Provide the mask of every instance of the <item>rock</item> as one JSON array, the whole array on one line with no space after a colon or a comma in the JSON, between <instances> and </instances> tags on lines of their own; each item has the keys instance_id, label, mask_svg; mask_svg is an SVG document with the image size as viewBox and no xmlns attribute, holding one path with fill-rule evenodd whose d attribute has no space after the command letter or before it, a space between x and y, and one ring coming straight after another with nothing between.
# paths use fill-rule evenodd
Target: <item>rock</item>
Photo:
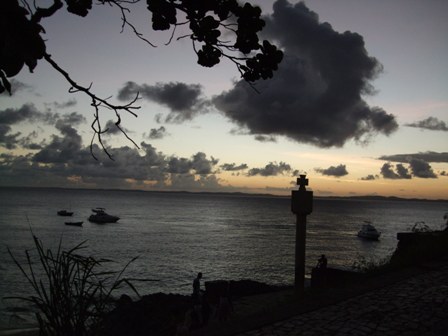
<instances>
[{"instance_id":1,"label":"rock","mask_svg":"<svg viewBox=\"0 0 448 336\"><path fill-rule=\"evenodd\" d=\"M186 311L190 308L191 300L189 296L174 294L169 294L158 293L144 296L141 300L133 302L126 299L126 304L118 304L116 308L108 314L105 320L105 327L102 335L107 336L111 336L126 335L130 336L151 335L161 336L174 334L178 324L183 320Z\"/></svg>"}]
</instances>

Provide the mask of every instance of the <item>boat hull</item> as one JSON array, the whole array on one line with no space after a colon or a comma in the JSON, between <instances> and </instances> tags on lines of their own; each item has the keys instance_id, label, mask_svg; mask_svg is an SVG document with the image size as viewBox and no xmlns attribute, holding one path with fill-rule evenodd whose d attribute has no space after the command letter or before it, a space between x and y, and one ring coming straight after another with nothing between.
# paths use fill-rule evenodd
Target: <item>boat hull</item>
<instances>
[{"instance_id":1,"label":"boat hull","mask_svg":"<svg viewBox=\"0 0 448 336\"><path fill-rule=\"evenodd\" d=\"M73 212L70 212L65 210L61 210L57 212L57 215L67 217L69 217L73 215Z\"/></svg>"},{"instance_id":2,"label":"boat hull","mask_svg":"<svg viewBox=\"0 0 448 336\"><path fill-rule=\"evenodd\" d=\"M367 234L360 232L359 231L357 237L362 238L368 240L379 240L380 234Z\"/></svg>"},{"instance_id":3,"label":"boat hull","mask_svg":"<svg viewBox=\"0 0 448 336\"><path fill-rule=\"evenodd\" d=\"M119 219L119 217L110 215L101 215L95 214L97 215L93 215L89 216L88 220L91 222L99 224L114 223L116 223Z\"/></svg>"},{"instance_id":4,"label":"boat hull","mask_svg":"<svg viewBox=\"0 0 448 336\"><path fill-rule=\"evenodd\" d=\"M65 222L65 225L72 226L82 226L83 224L83 222Z\"/></svg>"}]
</instances>

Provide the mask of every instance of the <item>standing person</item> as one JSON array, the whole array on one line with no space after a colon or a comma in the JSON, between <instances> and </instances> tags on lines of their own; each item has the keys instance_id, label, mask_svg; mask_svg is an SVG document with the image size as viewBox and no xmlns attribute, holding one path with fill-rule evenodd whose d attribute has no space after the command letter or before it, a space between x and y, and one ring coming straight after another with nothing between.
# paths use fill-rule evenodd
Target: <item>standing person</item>
<instances>
[{"instance_id":1,"label":"standing person","mask_svg":"<svg viewBox=\"0 0 448 336\"><path fill-rule=\"evenodd\" d=\"M202 317L202 302L200 286L200 281L202 277L202 272L198 272L197 276L193 281L193 292L192 296L193 306L193 313L194 319L197 322L198 326L202 325L203 320Z\"/></svg>"},{"instance_id":2,"label":"standing person","mask_svg":"<svg viewBox=\"0 0 448 336\"><path fill-rule=\"evenodd\" d=\"M202 273L200 271L197 275L197 276L193 281L193 300L194 302L196 298L200 303L201 290L200 289L200 281L202 277Z\"/></svg>"},{"instance_id":3,"label":"standing person","mask_svg":"<svg viewBox=\"0 0 448 336\"><path fill-rule=\"evenodd\" d=\"M318 258L318 263L316 267L322 269L326 269L328 261L327 260L326 256L323 253L319 259Z\"/></svg>"}]
</instances>

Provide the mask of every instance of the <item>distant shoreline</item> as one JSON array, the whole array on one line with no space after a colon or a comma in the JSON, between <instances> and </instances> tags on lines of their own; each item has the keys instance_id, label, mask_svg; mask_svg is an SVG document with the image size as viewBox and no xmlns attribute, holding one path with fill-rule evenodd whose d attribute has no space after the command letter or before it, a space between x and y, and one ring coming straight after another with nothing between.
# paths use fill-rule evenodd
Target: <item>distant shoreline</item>
<instances>
[{"instance_id":1,"label":"distant shoreline","mask_svg":"<svg viewBox=\"0 0 448 336\"><path fill-rule=\"evenodd\" d=\"M32 189L55 190L69 190L102 191L137 192L148 193L171 194L183 194L206 195L220 195L225 196L248 197L259 197L282 198L290 198L290 195L277 195L266 193L255 193L233 192L220 192L198 191L187 191L179 190L181 191L167 190L152 190L130 189L106 189L84 188L51 187L14 186L0 186L3 189ZM315 199L342 200L360 200L373 201L371 200L380 201L406 201L429 202L448 202L448 199L435 199L413 198L408 198L393 196L365 195L361 196L314 196Z\"/></svg>"}]
</instances>

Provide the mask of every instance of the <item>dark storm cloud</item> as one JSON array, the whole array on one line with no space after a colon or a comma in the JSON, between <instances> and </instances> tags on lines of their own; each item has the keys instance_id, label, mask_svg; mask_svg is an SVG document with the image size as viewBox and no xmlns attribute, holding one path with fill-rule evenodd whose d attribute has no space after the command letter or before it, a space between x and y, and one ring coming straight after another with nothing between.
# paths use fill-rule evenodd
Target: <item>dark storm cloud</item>
<instances>
[{"instance_id":1,"label":"dark storm cloud","mask_svg":"<svg viewBox=\"0 0 448 336\"><path fill-rule=\"evenodd\" d=\"M425 119L414 123L405 124L405 126L419 128L430 130L439 131L448 131L448 127L445 122L434 117L429 117Z\"/></svg>"},{"instance_id":2,"label":"dark storm cloud","mask_svg":"<svg viewBox=\"0 0 448 336\"><path fill-rule=\"evenodd\" d=\"M278 163L278 164L275 162L271 162L268 164L263 168L253 168L248 171L247 175L250 176L254 176L258 175L263 176L273 176L282 175L286 173L290 173L292 170L291 166L289 164L282 162Z\"/></svg>"},{"instance_id":3,"label":"dark storm cloud","mask_svg":"<svg viewBox=\"0 0 448 336\"><path fill-rule=\"evenodd\" d=\"M139 92L142 97L150 101L156 102L169 108L172 112L166 117L165 122L173 122L175 123L193 119L197 115L208 111L209 103L203 97L202 86L198 84L187 84L178 82L160 83L153 85L146 85L148 84L139 85L134 82L128 82L119 90L118 99L125 101L132 99Z\"/></svg>"},{"instance_id":4,"label":"dark storm cloud","mask_svg":"<svg viewBox=\"0 0 448 336\"><path fill-rule=\"evenodd\" d=\"M396 130L398 126L394 116L377 107L369 107L361 96L372 92L371 82L383 68L375 58L368 56L362 36L351 32L338 33L327 23L319 23L317 14L309 10L303 2L293 5L284 0L279 0L274 5L274 13L266 18L266 27L263 31L267 37L275 41L284 50L284 58L272 80L257 83L260 95L243 81L235 83L234 88L214 98L213 102L229 119L256 135L284 136L300 143L308 143L321 147L343 146L345 142L350 140L365 141L377 133L389 134Z\"/></svg>"},{"instance_id":5,"label":"dark storm cloud","mask_svg":"<svg viewBox=\"0 0 448 336\"><path fill-rule=\"evenodd\" d=\"M225 171L236 171L243 170L248 168L248 165L244 163L244 164L237 165L234 163L224 163L219 167Z\"/></svg>"},{"instance_id":6,"label":"dark storm cloud","mask_svg":"<svg viewBox=\"0 0 448 336\"><path fill-rule=\"evenodd\" d=\"M408 154L404 154L386 155L379 157L380 160L385 160L395 162L410 163L412 159L417 159L422 160L428 162L448 162L448 152L443 152L441 153L429 151L428 152L424 152Z\"/></svg>"},{"instance_id":7,"label":"dark storm cloud","mask_svg":"<svg viewBox=\"0 0 448 336\"><path fill-rule=\"evenodd\" d=\"M341 164L337 166L329 166L331 167L325 169L319 168L315 168L315 171L323 175L338 177L341 177L349 174L346 168L346 165Z\"/></svg>"},{"instance_id":8,"label":"dark storm cloud","mask_svg":"<svg viewBox=\"0 0 448 336\"><path fill-rule=\"evenodd\" d=\"M437 178L437 176L434 172L431 167L426 161L419 159L414 158L409 162L411 171L412 169L412 173L415 177L424 178Z\"/></svg>"},{"instance_id":9,"label":"dark storm cloud","mask_svg":"<svg viewBox=\"0 0 448 336\"><path fill-rule=\"evenodd\" d=\"M401 164L397 164L396 166L396 170L394 172L394 166L389 162L385 163L384 163L381 169L381 175L386 179L411 179L412 177L410 174L408 169Z\"/></svg>"},{"instance_id":10,"label":"dark storm cloud","mask_svg":"<svg viewBox=\"0 0 448 336\"><path fill-rule=\"evenodd\" d=\"M162 139L168 134L165 127L163 126L162 126L157 129L154 128L150 130L149 134L147 136L145 135L148 139L156 140L157 139Z\"/></svg>"}]
</instances>

